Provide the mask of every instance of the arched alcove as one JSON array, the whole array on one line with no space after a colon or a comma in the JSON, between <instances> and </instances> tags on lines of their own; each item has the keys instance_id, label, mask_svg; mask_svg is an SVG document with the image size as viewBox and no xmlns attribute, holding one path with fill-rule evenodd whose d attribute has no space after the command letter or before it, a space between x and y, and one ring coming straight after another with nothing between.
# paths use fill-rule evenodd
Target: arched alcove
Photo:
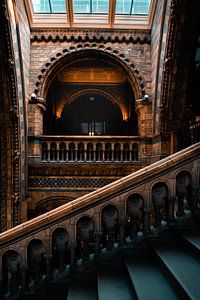
<instances>
[{"instance_id":1,"label":"arched alcove","mask_svg":"<svg viewBox=\"0 0 200 300\"><path fill-rule=\"evenodd\" d=\"M137 115L135 111L135 96L127 74L125 70L114 62L109 61L105 58L93 53L92 55L79 58L71 64L68 62L54 74L54 78L49 85L46 98L47 105L47 109L44 115L44 134L57 135L138 135L137 120Z\"/></svg>"}]
</instances>

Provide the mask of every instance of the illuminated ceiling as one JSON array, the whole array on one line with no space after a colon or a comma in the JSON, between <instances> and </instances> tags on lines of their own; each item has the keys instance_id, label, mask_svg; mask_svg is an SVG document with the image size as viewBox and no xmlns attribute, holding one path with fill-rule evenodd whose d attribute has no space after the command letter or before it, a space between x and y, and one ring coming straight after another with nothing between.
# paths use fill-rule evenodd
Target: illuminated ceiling
<instances>
[{"instance_id":1,"label":"illuminated ceiling","mask_svg":"<svg viewBox=\"0 0 200 300\"><path fill-rule=\"evenodd\" d=\"M26 0L25 3L29 19L30 25L33 28L101 28L144 29L150 29L153 17L156 0Z\"/></svg>"}]
</instances>

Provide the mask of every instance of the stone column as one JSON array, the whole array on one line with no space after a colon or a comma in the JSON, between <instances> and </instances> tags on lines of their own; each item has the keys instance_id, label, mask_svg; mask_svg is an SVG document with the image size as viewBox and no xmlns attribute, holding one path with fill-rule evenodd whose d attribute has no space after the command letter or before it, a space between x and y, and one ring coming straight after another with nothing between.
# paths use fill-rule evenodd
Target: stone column
<instances>
[{"instance_id":1,"label":"stone column","mask_svg":"<svg viewBox=\"0 0 200 300\"><path fill-rule=\"evenodd\" d=\"M173 223L175 221L174 214L174 207L176 199L175 197L169 197L168 200L168 214L167 218L168 224Z\"/></svg>"},{"instance_id":2,"label":"stone column","mask_svg":"<svg viewBox=\"0 0 200 300\"><path fill-rule=\"evenodd\" d=\"M33 94L32 94L31 98L29 101L29 119L30 125L29 130L31 131L30 134L31 135L42 135L43 133L43 116L44 112L46 109L46 100L42 98L39 98L37 95Z\"/></svg>"},{"instance_id":3,"label":"stone column","mask_svg":"<svg viewBox=\"0 0 200 300\"><path fill-rule=\"evenodd\" d=\"M77 245L74 243L75 244L71 244L70 247L70 270L71 272L75 269L76 265L76 257L77 259L76 254L76 249Z\"/></svg>"},{"instance_id":4,"label":"stone column","mask_svg":"<svg viewBox=\"0 0 200 300\"><path fill-rule=\"evenodd\" d=\"M150 219L151 209L149 208L145 208L144 211L144 223L143 232L145 236L149 235L150 233Z\"/></svg>"},{"instance_id":5,"label":"stone column","mask_svg":"<svg viewBox=\"0 0 200 300\"><path fill-rule=\"evenodd\" d=\"M200 199L199 200L200 196L200 187L198 186L196 186L192 188L191 191L191 198L190 209L193 214L197 213L198 209L197 204Z\"/></svg>"},{"instance_id":6,"label":"stone column","mask_svg":"<svg viewBox=\"0 0 200 300\"><path fill-rule=\"evenodd\" d=\"M122 247L125 243L125 232L126 224L124 220L122 221L121 222L119 226L119 247Z\"/></svg>"},{"instance_id":7,"label":"stone column","mask_svg":"<svg viewBox=\"0 0 200 300\"><path fill-rule=\"evenodd\" d=\"M52 267L52 256L51 254L47 254L46 256L45 254L46 264L46 279L49 280L52 278L52 270L53 272Z\"/></svg>"},{"instance_id":8,"label":"stone column","mask_svg":"<svg viewBox=\"0 0 200 300\"><path fill-rule=\"evenodd\" d=\"M36 96L38 95L32 94L30 101L29 99L29 104L28 109L29 109L28 113L29 121L29 125L28 132L29 136L39 136L43 134L43 116L44 112L46 109L46 101L43 99ZM37 139L36 141L34 140L32 146L30 150L31 151L30 155L32 155L36 161L41 161L41 147L40 143L38 143Z\"/></svg>"},{"instance_id":9,"label":"stone column","mask_svg":"<svg viewBox=\"0 0 200 300\"><path fill-rule=\"evenodd\" d=\"M112 228L107 228L107 239L106 248L108 251L114 248L114 229Z\"/></svg>"},{"instance_id":10,"label":"stone column","mask_svg":"<svg viewBox=\"0 0 200 300\"><path fill-rule=\"evenodd\" d=\"M102 232L96 232L95 235L95 257L97 258L101 256L101 244Z\"/></svg>"},{"instance_id":11,"label":"stone column","mask_svg":"<svg viewBox=\"0 0 200 300\"><path fill-rule=\"evenodd\" d=\"M186 193L184 192L177 192L178 202L178 207L177 216L179 217L184 215L185 214L184 209L184 198L186 195Z\"/></svg>"},{"instance_id":12,"label":"stone column","mask_svg":"<svg viewBox=\"0 0 200 300\"><path fill-rule=\"evenodd\" d=\"M26 274L27 270L25 265L22 265L20 269L21 273L22 284L22 288L25 289L26 285Z\"/></svg>"}]
</instances>

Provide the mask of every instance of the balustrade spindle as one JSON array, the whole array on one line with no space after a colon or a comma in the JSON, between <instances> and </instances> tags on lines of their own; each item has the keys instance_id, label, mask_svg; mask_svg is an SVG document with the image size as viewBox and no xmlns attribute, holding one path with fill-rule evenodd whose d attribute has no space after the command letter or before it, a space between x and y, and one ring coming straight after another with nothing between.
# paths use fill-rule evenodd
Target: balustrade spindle
<instances>
[{"instance_id":1,"label":"balustrade spindle","mask_svg":"<svg viewBox=\"0 0 200 300\"><path fill-rule=\"evenodd\" d=\"M90 141L80 142L66 142L64 141L60 142L52 140L48 142L41 142L41 161L48 162L52 161L59 162L120 162L137 161L138 151L138 145L136 144L125 142L127 143L122 143L116 142L108 143L100 140L100 143L95 140L96 143Z\"/></svg>"}]
</instances>

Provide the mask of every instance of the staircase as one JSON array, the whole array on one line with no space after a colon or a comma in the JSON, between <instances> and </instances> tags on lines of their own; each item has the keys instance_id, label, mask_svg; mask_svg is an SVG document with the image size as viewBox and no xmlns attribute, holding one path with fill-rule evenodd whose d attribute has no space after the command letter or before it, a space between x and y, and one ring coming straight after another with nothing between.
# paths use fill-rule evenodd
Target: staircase
<instances>
[{"instance_id":1,"label":"staircase","mask_svg":"<svg viewBox=\"0 0 200 300\"><path fill-rule=\"evenodd\" d=\"M76 299L83 300L87 299L112 300L119 300L123 299L130 300L138 299L143 300L148 300L152 299L157 300L164 299L168 300L185 299L200 299L200 231L196 227L190 226L186 235L181 233L184 231L185 225L178 228L167 231L159 237L149 237L146 241L139 244L131 249L127 249L106 257L102 257L95 265L95 272L93 274L91 284L84 284L89 278L88 274L83 272L79 277L75 285L69 286L68 300ZM185 242L181 239L184 238Z\"/></svg>"},{"instance_id":2,"label":"staircase","mask_svg":"<svg viewBox=\"0 0 200 300\"><path fill-rule=\"evenodd\" d=\"M0 247L1 267L0 271L1 287L0 294L3 299L56 299L59 293L59 299L79 300L88 299L114 300L119 299L200 299L199 279L200 275L200 236L198 228L199 212L199 186L200 144L198 143L93 192L0 234Z\"/></svg>"},{"instance_id":3,"label":"staircase","mask_svg":"<svg viewBox=\"0 0 200 300\"><path fill-rule=\"evenodd\" d=\"M137 299L144 300L157 300L196 299L200 299L200 247L200 231L194 226L190 226L186 235L181 232L184 231L185 225L169 229L158 237L152 236L128 249L113 250L95 261L88 263L82 268L78 268L68 279L56 284L46 285L38 294L34 295L27 294L18 298L19 300L28 299L42 299L47 300L56 299L56 295L59 294L59 299L77 300L93 300L97 299L102 300L122 300L120 299L131 300Z\"/></svg>"}]
</instances>

